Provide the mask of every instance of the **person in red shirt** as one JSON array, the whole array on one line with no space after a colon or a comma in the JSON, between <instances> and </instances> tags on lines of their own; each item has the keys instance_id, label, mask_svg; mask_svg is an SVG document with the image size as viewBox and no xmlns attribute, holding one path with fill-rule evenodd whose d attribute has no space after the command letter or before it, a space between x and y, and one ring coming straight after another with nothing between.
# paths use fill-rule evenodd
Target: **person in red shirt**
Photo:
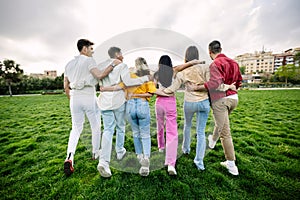
<instances>
[{"instance_id":1,"label":"person in red shirt","mask_svg":"<svg viewBox=\"0 0 300 200\"><path fill-rule=\"evenodd\" d=\"M204 85L195 85L189 84L190 90L201 90L199 91L207 90L209 93L214 119L215 125L214 129L213 134L208 136L209 146L212 150L220 137L226 160L227 161L219 163L223 166L226 167L231 174L235 175L239 175L238 169L235 163L235 154L234 147L230 130L230 125L229 116L232 111L237 107L238 101L238 96L237 89L241 86L242 78L240 71L239 66L234 60L227 57L221 53L222 50L220 42L215 40L209 44L209 55L213 61L210 66L210 77L209 81L204 83ZM229 90L225 91L216 90L222 83L230 85L234 84L236 86L236 90Z\"/></svg>"}]
</instances>

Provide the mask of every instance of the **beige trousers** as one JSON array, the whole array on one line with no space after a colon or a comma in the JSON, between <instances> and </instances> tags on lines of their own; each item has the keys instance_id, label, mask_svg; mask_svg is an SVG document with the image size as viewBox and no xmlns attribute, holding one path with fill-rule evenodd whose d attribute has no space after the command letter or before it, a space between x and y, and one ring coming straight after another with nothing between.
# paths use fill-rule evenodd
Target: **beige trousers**
<instances>
[{"instance_id":1,"label":"beige trousers","mask_svg":"<svg viewBox=\"0 0 300 200\"><path fill-rule=\"evenodd\" d=\"M237 107L238 101L237 99L226 98L222 98L218 100L213 102L212 101L212 106L213 114L215 125L213 135L213 141L217 141L220 136L221 143L224 151L224 152L226 160L235 160L235 152L230 130L230 125L229 116L232 111Z\"/></svg>"}]
</instances>

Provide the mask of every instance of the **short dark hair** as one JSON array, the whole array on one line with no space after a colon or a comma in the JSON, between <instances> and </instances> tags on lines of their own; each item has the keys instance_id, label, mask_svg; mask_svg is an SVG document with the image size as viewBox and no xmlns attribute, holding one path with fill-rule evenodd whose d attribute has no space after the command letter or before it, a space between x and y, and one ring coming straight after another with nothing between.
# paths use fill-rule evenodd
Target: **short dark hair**
<instances>
[{"instance_id":1,"label":"short dark hair","mask_svg":"<svg viewBox=\"0 0 300 200\"><path fill-rule=\"evenodd\" d=\"M77 43L77 47L80 53L81 51L82 50L84 46L88 47L92 45L94 45L94 43L86 39L79 39Z\"/></svg>"},{"instance_id":2,"label":"short dark hair","mask_svg":"<svg viewBox=\"0 0 300 200\"><path fill-rule=\"evenodd\" d=\"M217 54L215 53L220 53L222 49L221 48L221 43L219 41L215 40L213 41L209 44L209 49L212 53Z\"/></svg>"},{"instance_id":3,"label":"short dark hair","mask_svg":"<svg viewBox=\"0 0 300 200\"><path fill-rule=\"evenodd\" d=\"M118 47L110 47L108 51L108 54L110 58L114 58L116 53L120 53L121 51L122 50Z\"/></svg>"},{"instance_id":4,"label":"short dark hair","mask_svg":"<svg viewBox=\"0 0 300 200\"><path fill-rule=\"evenodd\" d=\"M173 67L171 58L167 55L164 55L160 57L159 64L158 75L155 76L158 76L158 83L159 81L162 85L162 86L166 88L170 86L172 82L173 76Z\"/></svg>"},{"instance_id":5,"label":"short dark hair","mask_svg":"<svg viewBox=\"0 0 300 200\"><path fill-rule=\"evenodd\" d=\"M188 62L194 60L194 59L199 60L199 54L198 50L196 46L189 46L186 51L185 56L185 62Z\"/></svg>"}]
</instances>

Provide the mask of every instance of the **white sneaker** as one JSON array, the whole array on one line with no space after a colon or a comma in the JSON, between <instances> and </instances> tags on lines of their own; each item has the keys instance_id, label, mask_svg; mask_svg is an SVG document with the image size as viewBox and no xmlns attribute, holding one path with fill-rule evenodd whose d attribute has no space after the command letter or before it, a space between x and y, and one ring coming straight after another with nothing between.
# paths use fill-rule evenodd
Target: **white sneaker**
<instances>
[{"instance_id":1,"label":"white sneaker","mask_svg":"<svg viewBox=\"0 0 300 200\"><path fill-rule=\"evenodd\" d=\"M101 176L106 178L111 177L112 173L111 175L111 171L108 164L106 164L99 162L98 166L97 167L98 170Z\"/></svg>"},{"instance_id":2,"label":"white sneaker","mask_svg":"<svg viewBox=\"0 0 300 200\"><path fill-rule=\"evenodd\" d=\"M125 147L121 153L117 153L117 160L122 160L124 157L126 153L126 150Z\"/></svg>"},{"instance_id":3,"label":"white sneaker","mask_svg":"<svg viewBox=\"0 0 300 200\"><path fill-rule=\"evenodd\" d=\"M238 169L236 165L230 166L227 161L223 161L225 162L221 162L220 164L228 169L229 173L231 173L233 175L239 175Z\"/></svg>"},{"instance_id":4,"label":"white sneaker","mask_svg":"<svg viewBox=\"0 0 300 200\"><path fill-rule=\"evenodd\" d=\"M140 163L141 165L141 169L140 167L139 174L142 176L148 176L149 174L150 169L149 171L150 162L148 158L143 158Z\"/></svg>"},{"instance_id":5,"label":"white sneaker","mask_svg":"<svg viewBox=\"0 0 300 200\"><path fill-rule=\"evenodd\" d=\"M168 171L169 175L177 175L177 173L174 166L168 165Z\"/></svg>"},{"instance_id":6,"label":"white sneaker","mask_svg":"<svg viewBox=\"0 0 300 200\"><path fill-rule=\"evenodd\" d=\"M159 147L159 151L160 153L164 153L164 149L160 149Z\"/></svg>"},{"instance_id":7,"label":"white sneaker","mask_svg":"<svg viewBox=\"0 0 300 200\"><path fill-rule=\"evenodd\" d=\"M209 145L208 143L209 148L213 149L215 146L217 141L214 141L213 139L213 135L209 135L208 138Z\"/></svg>"}]
</instances>

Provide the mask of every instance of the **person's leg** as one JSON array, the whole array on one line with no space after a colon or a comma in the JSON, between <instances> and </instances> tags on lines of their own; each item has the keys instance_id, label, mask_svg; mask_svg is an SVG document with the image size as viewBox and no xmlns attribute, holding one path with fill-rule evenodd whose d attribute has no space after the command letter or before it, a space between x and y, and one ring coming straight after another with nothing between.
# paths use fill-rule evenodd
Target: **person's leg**
<instances>
[{"instance_id":1,"label":"person's leg","mask_svg":"<svg viewBox=\"0 0 300 200\"><path fill-rule=\"evenodd\" d=\"M137 113L137 105L134 98L130 100L128 100L126 104L126 116L131 126L132 131L133 135L134 145L135 149L135 153L138 155L142 155L143 151L142 144L140 138L140 132L138 124Z\"/></svg>"},{"instance_id":2,"label":"person's leg","mask_svg":"<svg viewBox=\"0 0 300 200\"><path fill-rule=\"evenodd\" d=\"M151 152L151 146L150 127L150 110L148 101L145 101L141 99L137 99L137 116L139 127L140 139L142 144L143 152L143 157L140 162L141 163L141 167L139 171L140 175L145 176L149 175L150 160L149 160Z\"/></svg>"},{"instance_id":3,"label":"person's leg","mask_svg":"<svg viewBox=\"0 0 300 200\"><path fill-rule=\"evenodd\" d=\"M107 162L109 163L111 158L112 140L114 132L114 130L116 125L115 118L114 114L112 110L104 110L106 111L101 111L103 122L104 127L103 134L102 138L101 143L100 161Z\"/></svg>"},{"instance_id":4,"label":"person's leg","mask_svg":"<svg viewBox=\"0 0 300 200\"><path fill-rule=\"evenodd\" d=\"M74 156L80 135L82 131L84 122L84 112L82 108L81 101L81 99L76 97L77 98L71 97L70 102L70 107L72 122L72 129L70 133L68 143L67 154L66 159L64 163L64 173L68 176L70 176L74 171Z\"/></svg>"},{"instance_id":5,"label":"person's leg","mask_svg":"<svg viewBox=\"0 0 300 200\"><path fill-rule=\"evenodd\" d=\"M228 98L226 98L225 105L227 108L227 110L226 114L224 121L224 125L220 136L222 145L223 147L226 160L233 161L236 159L235 156L234 147L231 134L230 128L229 113L230 113L236 108L237 104L237 100Z\"/></svg>"},{"instance_id":6,"label":"person's leg","mask_svg":"<svg viewBox=\"0 0 300 200\"><path fill-rule=\"evenodd\" d=\"M190 149L191 137L190 138L191 132L192 120L193 116L196 111L196 107L193 105L196 103L192 102L186 102L185 100L184 105L184 124L183 135L182 150L184 154L188 154L190 153Z\"/></svg>"},{"instance_id":7,"label":"person's leg","mask_svg":"<svg viewBox=\"0 0 300 200\"><path fill-rule=\"evenodd\" d=\"M165 144L164 131L165 111L164 98L162 97L157 97L155 107L156 116L157 126L157 138L158 148L161 149L165 149Z\"/></svg>"},{"instance_id":8,"label":"person's leg","mask_svg":"<svg viewBox=\"0 0 300 200\"><path fill-rule=\"evenodd\" d=\"M225 156L226 160L225 162L221 162L220 164L228 169L229 172L234 175L238 175L239 174L238 169L235 164L235 157L234 148L230 131L229 112L229 110L233 110L234 105L230 105L233 103L236 107L237 104L235 103L230 99L226 98L222 98L216 103L218 104L213 104L213 108L215 120L215 123L220 126L218 126L218 133L219 131L221 141Z\"/></svg>"},{"instance_id":9,"label":"person's leg","mask_svg":"<svg viewBox=\"0 0 300 200\"><path fill-rule=\"evenodd\" d=\"M137 108L137 116L140 138L142 142L143 150L144 157L150 158L151 149L151 145L150 128L150 110L148 101L143 101L145 100L138 99Z\"/></svg>"},{"instance_id":10,"label":"person's leg","mask_svg":"<svg viewBox=\"0 0 300 200\"><path fill-rule=\"evenodd\" d=\"M223 98L213 102L212 104L213 116L215 125L214 128L212 137L213 141L217 141L218 140L223 129L226 118L227 115L228 117L228 110L226 106L225 105L225 98Z\"/></svg>"},{"instance_id":11,"label":"person's leg","mask_svg":"<svg viewBox=\"0 0 300 200\"><path fill-rule=\"evenodd\" d=\"M125 119L126 115L125 114L126 104L125 102L122 106L117 109L113 111L115 116L116 122L116 147L117 159L120 160L122 159L126 152L126 149L124 148L125 134L125 129L126 123Z\"/></svg>"},{"instance_id":12,"label":"person's leg","mask_svg":"<svg viewBox=\"0 0 300 200\"><path fill-rule=\"evenodd\" d=\"M92 148L93 158L96 159L99 155L100 146L101 134L101 128L100 130L101 124L101 112L97 105L96 99L96 95L95 97L93 96L92 98L88 98L86 102L86 106L85 110L87 117L89 121L92 132Z\"/></svg>"},{"instance_id":13,"label":"person's leg","mask_svg":"<svg viewBox=\"0 0 300 200\"><path fill-rule=\"evenodd\" d=\"M174 97L170 97L166 106L167 107L166 118L166 157L165 164L168 165L175 167L177 155L178 142L178 138L177 121L177 117L176 98Z\"/></svg>"},{"instance_id":14,"label":"person's leg","mask_svg":"<svg viewBox=\"0 0 300 200\"><path fill-rule=\"evenodd\" d=\"M72 122L72 129L70 133L68 144L67 155L68 158L69 154L70 153L75 154L77 144L80 137L81 133L83 129L83 125L85 120L84 110L83 112L82 103L80 97L71 97L70 103L70 107Z\"/></svg>"},{"instance_id":15,"label":"person's leg","mask_svg":"<svg viewBox=\"0 0 300 200\"><path fill-rule=\"evenodd\" d=\"M205 131L207 119L209 114L210 108L209 100L203 100L205 101L198 102L197 123L197 140L196 151L196 155L194 159L194 163L195 163L198 169L203 170L205 169L203 160L205 155L206 145Z\"/></svg>"}]
</instances>

